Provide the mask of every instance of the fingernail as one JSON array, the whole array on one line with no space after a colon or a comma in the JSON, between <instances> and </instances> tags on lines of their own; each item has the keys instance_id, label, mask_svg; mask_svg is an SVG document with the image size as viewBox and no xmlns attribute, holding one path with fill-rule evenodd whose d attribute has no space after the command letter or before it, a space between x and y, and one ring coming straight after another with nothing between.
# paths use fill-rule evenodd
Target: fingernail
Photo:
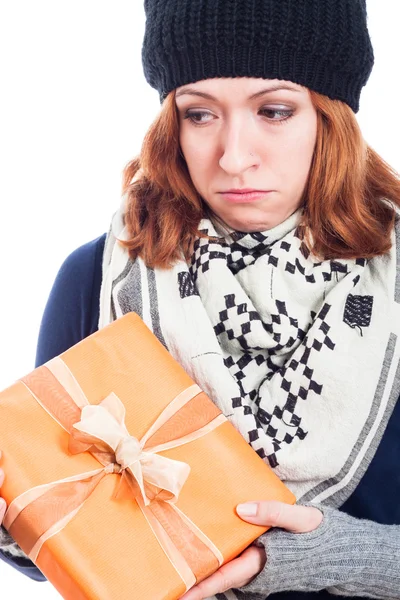
<instances>
[{"instance_id":1,"label":"fingernail","mask_svg":"<svg viewBox=\"0 0 400 600\"><path fill-rule=\"evenodd\" d=\"M257 515L258 509L258 503L247 503L243 504L239 504L236 509L237 513L241 516L250 516L252 517Z\"/></svg>"}]
</instances>

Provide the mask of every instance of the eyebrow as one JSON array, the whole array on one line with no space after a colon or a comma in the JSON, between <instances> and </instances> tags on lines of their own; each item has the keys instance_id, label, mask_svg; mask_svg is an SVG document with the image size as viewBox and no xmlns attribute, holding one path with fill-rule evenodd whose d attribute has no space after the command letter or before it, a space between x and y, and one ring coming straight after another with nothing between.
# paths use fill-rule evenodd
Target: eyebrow
<instances>
[{"instance_id":1,"label":"eyebrow","mask_svg":"<svg viewBox=\"0 0 400 600\"><path fill-rule=\"evenodd\" d=\"M252 100L264 95L270 93L281 90L287 90L297 92L302 91L287 84L276 84L275 86L269 87L261 90L250 96L247 100ZM215 101L219 101L216 97L208 93L197 90L193 88L188 87L181 90L176 93L176 98L185 95L190 95L204 98L210 100Z\"/></svg>"}]
</instances>

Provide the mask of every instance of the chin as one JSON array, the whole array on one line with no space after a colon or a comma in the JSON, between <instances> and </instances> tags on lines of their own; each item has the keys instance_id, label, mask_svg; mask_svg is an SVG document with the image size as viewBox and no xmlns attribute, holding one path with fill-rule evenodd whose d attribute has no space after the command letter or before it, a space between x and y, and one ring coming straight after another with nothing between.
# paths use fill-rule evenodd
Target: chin
<instances>
[{"instance_id":1,"label":"chin","mask_svg":"<svg viewBox=\"0 0 400 600\"><path fill-rule=\"evenodd\" d=\"M294 206L288 210L279 212L271 211L268 215L266 210L263 214L254 215L246 211L247 215L243 214L245 210L240 215L228 214L225 219L221 216L220 218L230 227L237 231L248 233L261 232L270 230L278 226L293 214L298 208L298 206Z\"/></svg>"},{"instance_id":2,"label":"chin","mask_svg":"<svg viewBox=\"0 0 400 600\"><path fill-rule=\"evenodd\" d=\"M274 210L262 210L262 207L251 205L244 207L232 207L233 209L228 212L225 206L209 206L214 215L224 224L228 227L236 231L247 233L263 232L273 228L285 219L288 215L276 215Z\"/></svg>"},{"instance_id":3,"label":"chin","mask_svg":"<svg viewBox=\"0 0 400 600\"><path fill-rule=\"evenodd\" d=\"M257 225L255 225L249 226L251 225L241 227L240 230L241 231L245 233L249 233L262 232L266 231L272 228L272 226L268 224L261 224Z\"/></svg>"},{"instance_id":4,"label":"chin","mask_svg":"<svg viewBox=\"0 0 400 600\"><path fill-rule=\"evenodd\" d=\"M237 231L248 233L260 232L265 231L272 228L274 226L269 222L253 222L236 220L230 219L229 221L225 221L227 225Z\"/></svg>"},{"instance_id":5,"label":"chin","mask_svg":"<svg viewBox=\"0 0 400 600\"><path fill-rule=\"evenodd\" d=\"M279 221L279 216L273 213L276 211L266 210L264 207L252 205L232 207L234 208L230 211L223 210L219 211L214 211L227 226L237 231L248 233L261 232L273 228Z\"/></svg>"}]
</instances>

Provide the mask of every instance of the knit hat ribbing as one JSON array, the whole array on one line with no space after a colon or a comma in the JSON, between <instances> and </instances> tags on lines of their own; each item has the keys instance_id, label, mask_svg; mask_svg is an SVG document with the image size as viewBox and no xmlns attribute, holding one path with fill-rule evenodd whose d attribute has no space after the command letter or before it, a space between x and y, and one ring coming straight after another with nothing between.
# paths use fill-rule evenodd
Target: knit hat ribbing
<instances>
[{"instance_id":1,"label":"knit hat ribbing","mask_svg":"<svg viewBox=\"0 0 400 600\"><path fill-rule=\"evenodd\" d=\"M334 99L343 100L357 113L362 89L369 77L374 63L374 54L367 26L366 0L145 0L146 28L142 52L143 67L147 82L159 92L161 101L173 90L183 85L205 79L219 77L258 77L266 79L281 79L294 82Z\"/></svg>"}]
</instances>

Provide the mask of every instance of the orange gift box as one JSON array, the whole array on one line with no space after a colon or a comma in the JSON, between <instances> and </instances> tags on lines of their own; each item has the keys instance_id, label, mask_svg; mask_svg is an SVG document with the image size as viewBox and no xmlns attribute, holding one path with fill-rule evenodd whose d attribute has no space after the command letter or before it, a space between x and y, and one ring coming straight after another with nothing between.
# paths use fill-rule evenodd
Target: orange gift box
<instances>
[{"instance_id":1,"label":"orange gift box","mask_svg":"<svg viewBox=\"0 0 400 600\"><path fill-rule=\"evenodd\" d=\"M1 492L8 505L4 525L18 544L66 600L177 600L191 587L237 556L267 529L243 522L234 512L237 504L252 500L272 499L294 504L295 498L155 337L136 314L130 313L89 337L20 380L0 394L0 446L5 479Z\"/></svg>"}]
</instances>

